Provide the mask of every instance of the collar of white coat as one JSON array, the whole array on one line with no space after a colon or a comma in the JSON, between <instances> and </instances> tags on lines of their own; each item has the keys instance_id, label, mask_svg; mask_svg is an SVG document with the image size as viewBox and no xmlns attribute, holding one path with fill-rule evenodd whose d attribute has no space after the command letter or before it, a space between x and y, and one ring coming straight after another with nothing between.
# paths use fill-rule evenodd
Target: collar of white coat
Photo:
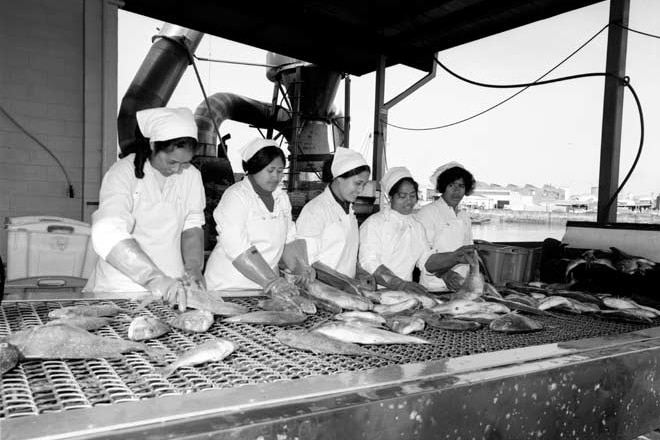
<instances>
[{"instance_id":1,"label":"collar of white coat","mask_svg":"<svg viewBox=\"0 0 660 440\"><path fill-rule=\"evenodd\" d=\"M259 199L259 195L254 188L251 181L246 175L238 184L245 190L246 190L255 197ZM273 192L272 195L276 203L281 197L286 196L282 188L278 186Z\"/></svg>"},{"instance_id":2,"label":"collar of white coat","mask_svg":"<svg viewBox=\"0 0 660 440\"><path fill-rule=\"evenodd\" d=\"M445 200L441 197L439 197L434 203L438 208L439 209L445 211L449 211L453 213L457 216L462 212L464 211L464 208L459 203L459 205L456 210L455 210L447 204Z\"/></svg>"},{"instance_id":3,"label":"collar of white coat","mask_svg":"<svg viewBox=\"0 0 660 440\"><path fill-rule=\"evenodd\" d=\"M381 210L385 219L392 221L397 221L401 223L411 223L414 219L412 214L406 215L402 214L397 211L393 209L389 205L385 205Z\"/></svg>"},{"instance_id":4,"label":"collar of white coat","mask_svg":"<svg viewBox=\"0 0 660 440\"><path fill-rule=\"evenodd\" d=\"M319 197L323 196L326 204L341 212L341 214L345 216L354 214L353 203L349 203L349 212L350 213L346 214L333 195L329 184L325 189L323 193Z\"/></svg>"}]
</instances>

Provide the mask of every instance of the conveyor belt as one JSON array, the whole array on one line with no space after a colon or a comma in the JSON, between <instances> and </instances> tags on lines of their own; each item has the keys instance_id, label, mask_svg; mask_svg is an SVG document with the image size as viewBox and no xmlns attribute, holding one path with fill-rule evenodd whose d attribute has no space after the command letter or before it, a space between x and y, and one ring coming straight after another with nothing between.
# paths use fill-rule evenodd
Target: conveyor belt
<instances>
[{"instance_id":1,"label":"conveyor belt","mask_svg":"<svg viewBox=\"0 0 660 440\"><path fill-rule=\"evenodd\" d=\"M220 317L206 334L192 334L174 330L161 338L147 342L150 346L165 349L168 353L165 361L154 361L143 353L132 352L119 359L107 359L24 362L1 378L0 399L0 419L97 406L250 384L290 380L316 375L325 375L377 368L393 364L404 364L551 343L632 332L649 326L600 319L583 315L561 314L559 318L537 316L547 329L537 333L511 335L494 332L486 328L473 332L454 332L430 328L415 334L433 341L433 345L404 345L370 346L375 351L393 355L399 362L377 358L322 355L299 351L280 344L273 336L280 328L273 326L262 326L220 322ZM0 337L31 326L46 323L49 310L70 305L113 302L126 309L136 309L137 303L126 300L107 301L6 301L0 311ZM212 362L196 367L183 367L167 379L153 372L154 368L175 360L176 353L216 337L229 339L238 344L238 350L223 362ZM126 339L131 316L121 313L111 324L97 331L100 336ZM149 314L166 320L174 316L174 312L161 304L152 304L140 314ZM326 311L312 316L302 325L290 328L308 328L332 317ZM256 298L241 298L231 300L256 310Z\"/></svg>"}]
</instances>

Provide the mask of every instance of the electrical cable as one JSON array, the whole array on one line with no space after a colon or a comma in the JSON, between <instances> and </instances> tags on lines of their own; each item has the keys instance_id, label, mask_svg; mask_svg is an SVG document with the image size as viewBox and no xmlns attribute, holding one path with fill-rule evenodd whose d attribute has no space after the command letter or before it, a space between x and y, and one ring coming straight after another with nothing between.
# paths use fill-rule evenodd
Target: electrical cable
<instances>
[{"instance_id":1,"label":"electrical cable","mask_svg":"<svg viewBox=\"0 0 660 440\"><path fill-rule=\"evenodd\" d=\"M626 26L620 25L622 24L617 23L616 25L631 32L635 33L649 37L653 38L660 39L660 36L658 35L648 33L636 30Z\"/></svg>"},{"instance_id":2,"label":"electrical cable","mask_svg":"<svg viewBox=\"0 0 660 440\"><path fill-rule=\"evenodd\" d=\"M74 198L74 188L70 178L65 168L61 162L53 152L43 143L33 135L25 128L14 118L10 115L6 109L0 104L0 111L15 125L28 137L32 140L49 154L55 161L62 171L65 177L68 186L67 191L69 198Z\"/></svg>"},{"instance_id":3,"label":"electrical cable","mask_svg":"<svg viewBox=\"0 0 660 440\"><path fill-rule=\"evenodd\" d=\"M461 120L439 126L418 128L406 127L393 124L387 121L381 121L385 124L399 129L411 131L428 131L446 128L466 122L482 115L502 105L528 89L532 85L528 85L517 92L503 100L475 114ZM610 26L607 24L597 32L584 43L567 56L561 61L537 79L534 83L536 83L551 73L562 65L585 47L606 29Z\"/></svg>"}]
</instances>

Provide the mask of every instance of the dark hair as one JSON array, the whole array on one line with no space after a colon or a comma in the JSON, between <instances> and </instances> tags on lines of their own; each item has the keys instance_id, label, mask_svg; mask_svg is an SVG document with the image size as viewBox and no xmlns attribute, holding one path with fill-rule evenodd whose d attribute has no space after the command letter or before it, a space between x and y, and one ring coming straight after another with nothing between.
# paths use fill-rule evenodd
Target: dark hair
<instances>
[{"instance_id":1,"label":"dark hair","mask_svg":"<svg viewBox=\"0 0 660 440\"><path fill-rule=\"evenodd\" d=\"M460 167L452 167L438 175L436 188L439 193L444 193L448 185L462 178L465 185L465 194L470 195L474 189L476 181L470 172Z\"/></svg>"},{"instance_id":2,"label":"dark hair","mask_svg":"<svg viewBox=\"0 0 660 440\"><path fill-rule=\"evenodd\" d=\"M146 161L152 154L149 140L142 135L137 126L136 127L136 137L133 146L135 152L134 165L134 170L136 178L141 179L144 177L144 165ZM180 137L168 140L154 142L154 147L153 154L167 150L171 151L177 148L189 148L194 151L194 150L197 145L196 139L191 137Z\"/></svg>"},{"instance_id":3,"label":"dark hair","mask_svg":"<svg viewBox=\"0 0 660 440\"><path fill-rule=\"evenodd\" d=\"M398 193L400 188L401 187L403 183L407 182L413 185L416 194L418 194L419 190L419 186L417 182L411 177L404 177L395 183L395 184L390 190L388 194L390 198L394 197L394 194Z\"/></svg>"},{"instance_id":4,"label":"dark hair","mask_svg":"<svg viewBox=\"0 0 660 440\"><path fill-rule=\"evenodd\" d=\"M282 160L283 164L286 164L284 152L280 148L271 145L263 148L258 151L247 161L242 161L243 170L248 174L255 174L259 172L269 165L272 161L278 157Z\"/></svg>"}]
</instances>

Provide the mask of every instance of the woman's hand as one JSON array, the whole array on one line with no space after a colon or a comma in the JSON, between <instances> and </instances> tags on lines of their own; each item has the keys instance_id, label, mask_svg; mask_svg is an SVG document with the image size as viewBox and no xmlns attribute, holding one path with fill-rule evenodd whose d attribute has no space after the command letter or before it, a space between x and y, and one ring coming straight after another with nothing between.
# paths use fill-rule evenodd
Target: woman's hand
<instances>
[{"instance_id":1,"label":"woman's hand","mask_svg":"<svg viewBox=\"0 0 660 440\"><path fill-rule=\"evenodd\" d=\"M463 277L455 271L449 270L439 277L445 282L448 289L455 291L459 290L465 281Z\"/></svg>"},{"instance_id":2,"label":"woman's hand","mask_svg":"<svg viewBox=\"0 0 660 440\"><path fill-rule=\"evenodd\" d=\"M150 282L147 287L154 295L160 297L171 305L172 307L177 304L180 311L185 312L187 305L187 293L182 282L173 278L164 276L155 279Z\"/></svg>"},{"instance_id":3,"label":"woman's hand","mask_svg":"<svg viewBox=\"0 0 660 440\"><path fill-rule=\"evenodd\" d=\"M454 254L457 264L461 263L470 264L473 257L474 251L475 250L474 245L464 245L454 251Z\"/></svg>"}]
</instances>

